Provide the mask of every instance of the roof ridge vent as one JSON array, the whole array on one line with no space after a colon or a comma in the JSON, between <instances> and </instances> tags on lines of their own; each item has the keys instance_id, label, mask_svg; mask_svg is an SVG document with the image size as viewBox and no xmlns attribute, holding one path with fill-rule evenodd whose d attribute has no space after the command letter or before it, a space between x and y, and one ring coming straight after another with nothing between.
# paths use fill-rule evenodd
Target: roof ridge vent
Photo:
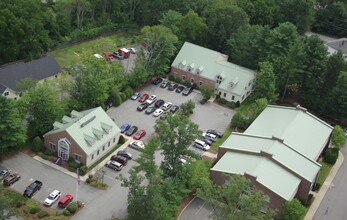
<instances>
[{"instance_id":1,"label":"roof ridge vent","mask_svg":"<svg viewBox=\"0 0 347 220\"><path fill-rule=\"evenodd\" d=\"M273 138L271 139L276 140L282 143L284 142L284 139L274 136L271 137Z\"/></svg>"}]
</instances>

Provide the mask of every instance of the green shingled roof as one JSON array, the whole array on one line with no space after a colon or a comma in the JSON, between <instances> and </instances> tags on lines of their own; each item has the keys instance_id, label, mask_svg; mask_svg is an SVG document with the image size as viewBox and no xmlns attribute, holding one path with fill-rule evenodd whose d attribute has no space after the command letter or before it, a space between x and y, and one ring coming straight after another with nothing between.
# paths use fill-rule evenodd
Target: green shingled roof
<instances>
[{"instance_id":1,"label":"green shingled roof","mask_svg":"<svg viewBox=\"0 0 347 220\"><path fill-rule=\"evenodd\" d=\"M91 109L80 112L74 111L71 112L71 117L67 116L63 116L62 122L54 122L54 129L50 131L43 136L45 136L63 131L67 132L81 148L87 155L94 153L96 149L100 149L104 145L111 139L116 136L116 134L120 132L119 128L101 107Z\"/></svg>"},{"instance_id":2,"label":"green shingled roof","mask_svg":"<svg viewBox=\"0 0 347 220\"><path fill-rule=\"evenodd\" d=\"M234 174L244 175L246 173L255 177L258 182L286 200L291 200L295 195L301 181L300 179L272 161L262 156L253 155L241 153L233 152L226 152L223 156L214 166L211 170L225 173Z\"/></svg>"},{"instance_id":3,"label":"green shingled roof","mask_svg":"<svg viewBox=\"0 0 347 220\"><path fill-rule=\"evenodd\" d=\"M218 75L221 75L224 79L220 85L219 88L223 90L231 92L240 96L245 89L248 84L255 76L255 71L234 64L227 61L228 56L212 50L187 42L185 42L172 64L172 67L180 68L180 66L187 71L193 63L194 67L190 72L193 74L197 74L197 72L200 72L200 76L214 81ZM236 79L237 82L235 86L231 87L229 83ZM200 69L203 71L197 71Z\"/></svg>"}]
</instances>

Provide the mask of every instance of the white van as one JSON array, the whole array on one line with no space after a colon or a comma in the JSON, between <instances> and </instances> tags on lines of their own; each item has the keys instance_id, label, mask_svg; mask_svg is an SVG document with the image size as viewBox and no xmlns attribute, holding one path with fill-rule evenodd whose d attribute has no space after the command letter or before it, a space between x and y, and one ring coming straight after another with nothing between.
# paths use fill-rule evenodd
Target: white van
<instances>
[{"instance_id":1,"label":"white van","mask_svg":"<svg viewBox=\"0 0 347 220\"><path fill-rule=\"evenodd\" d=\"M204 142L204 141L196 139L194 142L193 146L194 146L201 149L205 151L208 151L210 148L211 147Z\"/></svg>"}]
</instances>

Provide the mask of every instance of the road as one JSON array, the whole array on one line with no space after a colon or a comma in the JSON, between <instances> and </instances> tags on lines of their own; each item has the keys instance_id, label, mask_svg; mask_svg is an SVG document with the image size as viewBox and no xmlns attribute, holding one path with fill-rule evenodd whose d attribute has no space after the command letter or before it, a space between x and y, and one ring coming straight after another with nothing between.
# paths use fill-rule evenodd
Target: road
<instances>
[{"instance_id":1,"label":"road","mask_svg":"<svg viewBox=\"0 0 347 220\"><path fill-rule=\"evenodd\" d=\"M327 192L315 214L313 219L316 220L343 220L347 219L347 211L346 207L347 193L347 186L346 188L347 180L347 143L341 151L345 159L342 164L338 172L330 186Z\"/></svg>"}]
</instances>

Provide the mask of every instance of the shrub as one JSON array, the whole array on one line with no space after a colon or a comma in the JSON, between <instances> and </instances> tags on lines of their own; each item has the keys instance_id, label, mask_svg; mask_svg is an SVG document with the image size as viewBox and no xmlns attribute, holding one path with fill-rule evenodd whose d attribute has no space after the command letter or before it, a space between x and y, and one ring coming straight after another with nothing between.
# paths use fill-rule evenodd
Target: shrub
<instances>
[{"instance_id":1,"label":"shrub","mask_svg":"<svg viewBox=\"0 0 347 220\"><path fill-rule=\"evenodd\" d=\"M130 98L132 96L133 92L133 91L131 87L127 87L129 88L125 88L127 89L123 92L126 94L126 98Z\"/></svg>"},{"instance_id":2,"label":"shrub","mask_svg":"<svg viewBox=\"0 0 347 220\"><path fill-rule=\"evenodd\" d=\"M168 79L171 81L176 81L174 76L173 75L169 75Z\"/></svg>"},{"instance_id":3,"label":"shrub","mask_svg":"<svg viewBox=\"0 0 347 220\"><path fill-rule=\"evenodd\" d=\"M200 99L200 104L204 104L208 101L206 99L202 99L201 101Z\"/></svg>"},{"instance_id":4,"label":"shrub","mask_svg":"<svg viewBox=\"0 0 347 220\"><path fill-rule=\"evenodd\" d=\"M66 210L64 210L63 213L64 216L70 216L71 215L70 211Z\"/></svg>"},{"instance_id":5,"label":"shrub","mask_svg":"<svg viewBox=\"0 0 347 220\"><path fill-rule=\"evenodd\" d=\"M38 218L42 218L47 216L50 214L48 212L43 210L44 211L40 211L38 214Z\"/></svg>"},{"instance_id":6,"label":"shrub","mask_svg":"<svg viewBox=\"0 0 347 220\"><path fill-rule=\"evenodd\" d=\"M123 102L127 100L127 97L125 93L120 93L121 101Z\"/></svg>"},{"instance_id":7,"label":"shrub","mask_svg":"<svg viewBox=\"0 0 347 220\"><path fill-rule=\"evenodd\" d=\"M74 214L77 210L78 206L76 202L74 202L70 203L67 207L67 210L72 214Z\"/></svg>"},{"instance_id":8,"label":"shrub","mask_svg":"<svg viewBox=\"0 0 347 220\"><path fill-rule=\"evenodd\" d=\"M240 102L238 101L237 100L236 105L237 108L240 107Z\"/></svg>"},{"instance_id":9,"label":"shrub","mask_svg":"<svg viewBox=\"0 0 347 220\"><path fill-rule=\"evenodd\" d=\"M320 183L316 182L316 183L312 188L313 191L318 191L319 190L321 186Z\"/></svg>"},{"instance_id":10,"label":"shrub","mask_svg":"<svg viewBox=\"0 0 347 220\"><path fill-rule=\"evenodd\" d=\"M16 201L16 207L19 208L24 205L24 202L22 201Z\"/></svg>"},{"instance_id":11,"label":"shrub","mask_svg":"<svg viewBox=\"0 0 347 220\"><path fill-rule=\"evenodd\" d=\"M114 97L114 106L119 107L117 106L121 106L119 105L123 102L122 101L121 97L119 93L116 93Z\"/></svg>"},{"instance_id":12,"label":"shrub","mask_svg":"<svg viewBox=\"0 0 347 220\"><path fill-rule=\"evenodd\" d=\"M52 150L48 149L46 149L44 153L45 155L50 156L54 156L55 154L56 153Z\"/></svg>"},{"instance_id":13,"label":"shrub","mask_svg":"<svg viewBox=\"0 0 347 220\"><path fill-rule=\"evenodd\" d=\"M87 172L88 171L88 167L84 165L80 167L79 171L80 175L84 176Z\"/></svg>"},{"instance_id":14,"label":"shrub","mask_svg":"<svg viewBox=\"0 0 347 220\"><path fill-rule=\"evenodd\" d=\"M217 101L219 103L224 104L228 103L226 102L228 101L223 98L218 98Z\"/></svg>"},{"instance_id":15,"label":"shrub","mask_svg":"<svg viewBox=\"0 0 347 220\"><path fill-rule=\"evenodd\" d=\"M328 163L333 165L334 164L335 164L338 157L338 155L339 149L337 148L329 148L325 151L324 156L324 161Z\"/></svg>"},{"instance_id":16,"label":"shrub","mask_svg":"<svg viewBox=\"0 0 347 220\"><path fill-rule=\"evenodd\" d=\"M40 208L36 206L32 207L28 207L29 209L29 213L31 214L35 214L39 212L40 210Z\"/></svg>"},{"instance_id":17,"label":"shrub","mask_svg":"<svg viewBox=\"0 0 347 220\"><path fill-rule=\"evenodd\" d=\"M44 150L44 147L41 139L39 138L41 137L36 136L38 137L36 137L33 139L31 147L34 152L38 152L42 150L43 148Z\"/></svg>"},{"instance_id":18,"label":"shrub","mask_svg":"<svg viewBox=\"0 0 347 220\"><path fill-rule=\"evenodd\" d=\"M236 103L234 102L227 102L227 106L231 108L235 108L236 107Z\"/></svg>"},{"instance_id":19,"label":"shrub","mask_svg":"<svg viewBox=\"0 0 347 220\"><path fill-rule=\"evenodd\" d=\"M47 160L49 160L49 156L48 156L44 154L42 155L42 159Z\"/></svg>"},{"instance_id":20,"label":"shrub","mask_svg":"<svg viewBox=\"0 0 347 220\"><path fill-rule=\"evenodd\" d=\"M124 144L125 143L125 139L121 134L118 141L118 144Z\"/></svg>"}]
</instances>

